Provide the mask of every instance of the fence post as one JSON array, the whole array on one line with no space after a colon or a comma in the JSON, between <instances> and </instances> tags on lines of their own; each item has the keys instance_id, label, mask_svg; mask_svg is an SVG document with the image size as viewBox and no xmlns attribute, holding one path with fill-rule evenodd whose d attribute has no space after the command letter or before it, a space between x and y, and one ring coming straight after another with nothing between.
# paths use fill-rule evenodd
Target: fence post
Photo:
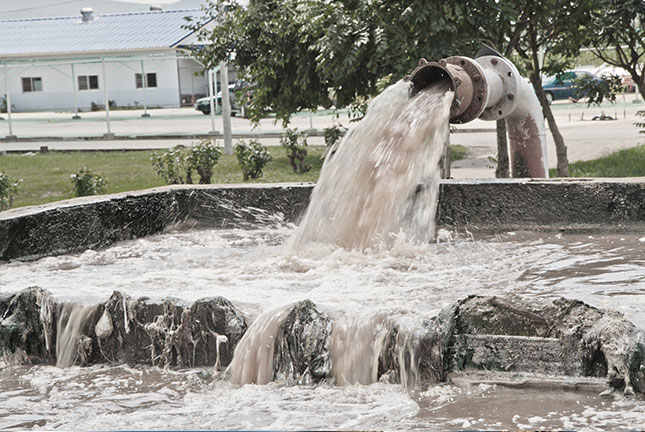
<instances>
[{"instance_id":1,"label":"fence post","mask_svg":"<svg viewBox=\"0 0 645 432\"><path fill-rule=\"evenodd\" d=\"M6 137L7 140L16 140L17 136L13 135L12 124L12 118L11 97L8 82L7 63L5 61L4 66L5 89L7 110L8 122L9 133Z\"/></svg>"},{"instance_id":2,"label":"fence post","mask_svg":"<svg viewBox=\"0 0 645 432\"><path fill-rule=\"evenodd\" d=\"M148 114L147 109L146 93L147 85L147 77L145 73L144 64L144 60L141 60L141 70L142 82L143 98L144 112L141 117L146 118L150 117L150 114Z\"/></svg>"},{"instance_id":3,"label":"fence post","mask_svg":"<svg viewBox=\"0 0 645 432\"><path fill-rule=\"evenodd\" d=\"M103 83L104 87L105 109L106 115L107 133L103 135L103 139L113 139L114 135L111 131L110 119L109 94L107 80L106 68L105 64L105 60L103 57L101 61L102 63Z\"/></svg>"}]
</instances>

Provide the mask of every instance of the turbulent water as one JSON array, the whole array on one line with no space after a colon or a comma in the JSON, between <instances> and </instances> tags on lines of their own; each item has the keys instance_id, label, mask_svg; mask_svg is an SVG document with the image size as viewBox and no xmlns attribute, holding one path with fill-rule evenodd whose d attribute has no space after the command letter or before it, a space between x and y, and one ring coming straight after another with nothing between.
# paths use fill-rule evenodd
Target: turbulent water
<instances>
[{"instance_id":1,"label":"turbulent water","mask_svg":"<svg viewBox=\"0 0 645 432\"><path fill-rule=\"evenodd\" d=\"M428 242L432 235L438 179L436 169L448 127L447 118L451 94L440 84L408 100L406 83L397 83L373 101L364 120L348 133L332 159L326 163L301 227L286 226L248 230L178 231L122 243L105 250L42 259L31 263L10 262L0 265L1 292L14 292L37 284L65 302L58 324L57 366L13 366L0 363L0 428L127 429L515 429L645 428L645 400L601 397L589 392L464 384L428 385L416 381L415 360L403 358L412 341L401 335L400 374L400 386L377 381L379 355L394 319L402 330L413 329L451 303L474 293L484 295L512 293L528 296L576 298L598 307L619 310L638 325L645 328L645 237L610 235L600 236L515 233L480 239L458 233L442 233L436 242ZM116 289L131 297L178 298L188 304L202 297L224 296L243 312L251 325L237 347L228 380L216 379L212 368L177 371L109 365L81 368L74 366L82 350L74 350L85 318ZM308 298L333 318L330 345L334 385L284 386L272 382L273 338L291 303ZM101 323L100 331L111 332L111 323Z\"/></svg>"},{"instance_id":2,"label":"turbulent water","mask_svg":"<svg viewBox=\"0 0 645 432\"><path fill-rule=\"evenodd\" d=\"M177 232L121 243L111 248L74 255L46 258L30 263L9 262L0 266L1 292L13 292L35 284L48 288L56 298L91 304L106 300L113 290L159 300L170 295L189 302L202 297L217 295L227 297L252 320L264 312L307 297L335 317L335 324L361 335L361 341L379 340L378 316L389 315L414 327L424 317L432 316L441 308L472 293L487 295L510 293L528 296L577 298L598 307L620 310L641 327L645 327L645 237L624 235L554 235L519 232L474 240L463 235L450 242L417 245L401 241L388 250L362 252L314 244L295 255L284 243L294 231L290 228ZM34 427L72 429L407 429L422 428L445 429L523 428L540 429L644 429L645 403L642 399L601 399L597 393L471 385L422 385L407 388L385 383L286 387L274 384L238 386L228 381L213 380L212 369L179 371L104 365L86 368L22 367L4 365L0 369L0 429ZM355 368L347 382L371 382L370 368ZM350 357L362 355L368 365L372 358L371 343L364 343Z\"/></svg>"},{"instance_id":3,"label":"turbulent water","mask_svg":"<svg viewBox=\"0 0 645 432\"><path fill-rule=\"evenodd\" d=\"M337 151L324 165L307 210L291 243L295 249L299 249L313 241L333 244L350 249L363 249L391 245L395 234L404 233L409 240L425 242L434 235L434 220L439 182L438 164L449 132L449 112L454 93L448 90L449 82L440 81L409 99L409 82L401 81L388 88L372 101L363 120L346 134Z\"/></svg>"}]
</instances>

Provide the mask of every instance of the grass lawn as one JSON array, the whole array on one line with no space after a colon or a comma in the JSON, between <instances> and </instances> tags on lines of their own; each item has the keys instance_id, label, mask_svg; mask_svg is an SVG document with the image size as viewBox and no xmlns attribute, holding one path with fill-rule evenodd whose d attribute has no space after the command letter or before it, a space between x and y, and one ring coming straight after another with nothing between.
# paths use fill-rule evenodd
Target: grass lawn
<instances>
[{"instance_id":1,"label":"grass lawn","mask_svg":"<svg viewBox=\"0 0 645 432\"><path fill-rule=\"evenodd\" d=\"M151 188L165 185L164 181L157 175L150 161L151 151L114 151L110 152L90 151L57 152L52 151L44 154L39 153L27 155L11 154L0 156L0 171L15 179L23 179L13 203L13 207L41 204L75 197L69 175L79 172L80 168L87 167L91 172L101 175L108 183L107 193L112 193ZM313 166L310 171L301 175L293 173L284 149L280 147L267 147L273 159L265 168L263 177L248 182L315 182L319 175L322 162L323 146L308 146L307 163ZM212 183L242 183L242 173L235 156L222 155L213 172ZM463 158L467 152L464 146L451 146L452 161ZM166 150L156 150L159 155Z\"/></svg>"},{"instance_id":2,"label":"grass lawn","mask_svg":"<svg viewBox=\"0 0 645 432\"><path fill-rule=\"evenodd\" d=\"M576 162L569 165L570 177L640 177L645 176L645 144L632 148L618 151L594 160ZM557 170L554 169L550 170L550 177L557 177Z\"/></svg>"}]
</instances>

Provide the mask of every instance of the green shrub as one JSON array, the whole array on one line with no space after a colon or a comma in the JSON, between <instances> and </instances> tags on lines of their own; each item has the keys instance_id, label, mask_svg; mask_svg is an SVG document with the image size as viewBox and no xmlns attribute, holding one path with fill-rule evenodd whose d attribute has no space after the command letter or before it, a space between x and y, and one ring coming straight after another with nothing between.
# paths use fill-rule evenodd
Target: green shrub
<instances>
[{"instance_id":1,"label":"green shrub","mask_svg":"<svg viewBox=\"0 0 645 432\"><path fill-rule=\"evenodd\" d=\"M221 150L207 139L198 142L189 147L179 145L162 154L152 153L150 160L158 175L168 184L193 184L192 173L197 170L200 184L207 184L211 182L212 174L213 169L218 162L221 155Z\"/></svg>"},{"instance_id":2,"label":"green shrub","mask_svg":"<svg viewBox=\"0 0 645 432\"><path fill-rule=\"evenodd\" d=\"M256 179L262 176L263 174L262 170L267 163L272 160L272 157L265 147L256 139L252 139L247 146L246 141L241 141L235 146L235 151L238 162L242 169L243 175L243 180L248 180L249 178Z\"/></svg>"},{"instance_id":3,"label":"green shrub","mask_svg":"<svg viewBox=\"0 0 645 432\"><path fill-rule=\"evenodd\" d=\"M78 173L70 175L70 179L73 185L74 191L77 197L102 194L105 193L108 184L102 176L93 173L84 166Z\"/></svg>"},{"instance_id":4,"label":"green shrub","mask_svg":"<svg viewBox=\"0 0 645 432\"><path fill-rule=\"evenodd\" d=\"M221 149L212 144L210 140L204 139L190 147L186 150L185 165L187 173L187 177L190 177L190 173L195 169L198 173L200 178L199 181L200 184L208 184L211 182L212 172L213 169L218 162L221 155Z\"/></svg>"},{"instance_id":5,"label":"green shrub","mask_svg":"<svg viewBox=\"0 0 645 432\"><path fill-rule=\"evenodd\" d=\"M334 123L329 127L324 129L324 137L325 143L327 147L331 147L335 145L340 139L347 130L341 126L343 125Z\"/></svg>"},{"instance_id":6,"label":"green shrub","mask_svg":"<svg viewBox=\"0 0 645 432\"><path fill-rule=\"evenodd\" d=\"M168 184L175 184L192 183L191 172L186 170L184 150L184 146L176 146L168 151L160 155L154 152L151 155L150 160L158 175ZM184 177L184 173L187 175Z\"/></svg>"},{"instance_id":7,"label":"green shrub","mask_svg":"<svg viewBox=\"0 0 645 432\"><path fill-rule=\"evenodd\" d=\"M18 193L19 185L22 179L18 180L13 179L6 174L0 171L0 211L3 210L10 209L13 205L13 197Z\"/></svg>"},{"instance_id":8,"label":"green shrub","mask_svg":"<svg viewBox=\"0 0 645 432\"><path fill-rule=\"evenodd\" d=\"M307 147L307 140L305 132L300 133L295 129L287 129L280 139L280 143L286 150L286 154L294 173L301 174L307 172L311 169L311 165L307 165L305 161L307 154L306 145Z\"/></svg>"}]
</instances>

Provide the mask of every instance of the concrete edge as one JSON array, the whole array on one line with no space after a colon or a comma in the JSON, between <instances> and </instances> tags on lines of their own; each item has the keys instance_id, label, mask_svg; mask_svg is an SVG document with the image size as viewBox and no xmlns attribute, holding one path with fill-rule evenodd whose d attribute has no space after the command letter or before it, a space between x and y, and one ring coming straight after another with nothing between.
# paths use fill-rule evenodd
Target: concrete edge
<instances>
[{"instance_id":1,"label":"concrete edge","mask_svg":"<svg viewBox=\"0 0 645 432\"><path fill-rule=\"evenodd\" d=\"M281 183L277 184L178 185L100 196L79 198L48 204L0 212L0 261L32 259L50 255L78 252L88 249L106 247L118 241L150 235L190 220L192 226L215 227L251 227L276 223L295 222L306 208L314 183ZM645 178L618 179L536 180L531 179L447 180L441 182L437 216L438 225L449 229L483 233L498 233L514 231L616 232L645 232Z\"/></svg>"}]
</instances>

